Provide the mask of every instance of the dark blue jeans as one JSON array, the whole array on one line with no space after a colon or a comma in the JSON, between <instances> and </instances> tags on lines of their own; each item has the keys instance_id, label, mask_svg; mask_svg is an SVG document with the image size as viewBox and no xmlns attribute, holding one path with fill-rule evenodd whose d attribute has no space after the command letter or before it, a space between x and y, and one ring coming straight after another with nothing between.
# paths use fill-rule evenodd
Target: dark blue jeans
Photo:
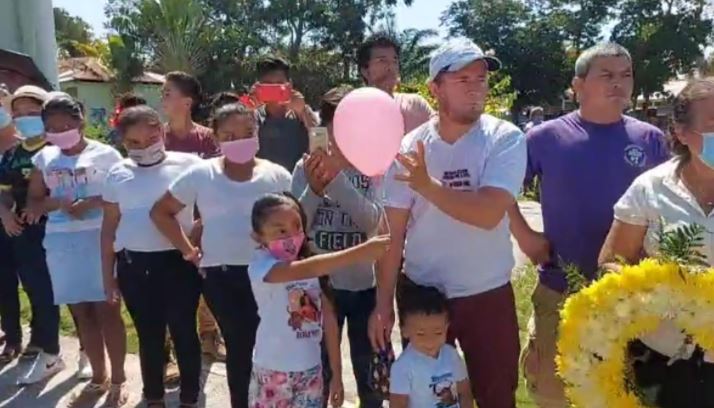
<instances>
[{"instance_id":1,"label":"dark blue jeans","mask_svg":"<svg viewBox=\"0 0 714 408\"><path fill-rule=\"evenodd\" d=\"M341 333L346 322L348 339L350 346L350 355L353 367L353 372L356 380L361 408L382 408L382 399L369 387L370 371L370 365L373 352L368 336L368 323L369 317L375 306L376 300L376 292L374 288L362 291L333 290L335 306L340 333ZM326 360L322 366L329 368L329 364ZM328 386L330 382L326 382L326 392ZM326 358L326 352L323 357Z\"/></svg>"},{"instance_id":2,"label":"dark blue jeans","mask_svg":"<svg viewBox=\"0 0 714 408\"><path fill-rule=\"evenodd\" d=\"M16 265L14 261L14 256L10 239L6 234L1 226L0 229L0 328L5 334L5 340L8 345L13 346L20 346L22 342L22 333L20 321L19 284Z\"/></svg>"},{"instance_id":3,"label":"dark blue jeans","mask_svg":"<svg viewBox=\"0 0 714 408\"><path fill-rule=\"evenodd\" d=\"M54 298L51 281L46 263L43 241L45 233L45 225L43 224L27 225L21 235L10 238L11 245L18 276L23 288L27 294L31 304L32 318L31 328L32 330L30 343L40 348L48 354L59 354L59 322L60 318L59 307L54 304Z\"/></svg>"}]
</instances>

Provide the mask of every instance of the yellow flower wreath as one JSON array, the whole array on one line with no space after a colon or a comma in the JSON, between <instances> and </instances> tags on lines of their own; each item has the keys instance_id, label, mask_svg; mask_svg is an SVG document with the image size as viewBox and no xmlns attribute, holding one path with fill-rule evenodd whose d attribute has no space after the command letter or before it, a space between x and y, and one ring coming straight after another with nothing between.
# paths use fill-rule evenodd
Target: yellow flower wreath
<instances>
[{"instance_id":1,"label":"yellow flower wreath","mask_svg":"<svg viewBox=\"0 0 714 408\"><path fill-rule=\"evenodd\" d=\"M694 342L706 350L714 350L714 272L696 273L669 263L663 263L649 259L634 266L625 266L620 273L610 273L568 298L562 311L556 362L559 374L566 384L566 393L572 405L578 408L644 408L638 397L626 388L626 352L628 343L657 328L663 318L670 319L693 338Z\"/></svg>"}]
</instances>

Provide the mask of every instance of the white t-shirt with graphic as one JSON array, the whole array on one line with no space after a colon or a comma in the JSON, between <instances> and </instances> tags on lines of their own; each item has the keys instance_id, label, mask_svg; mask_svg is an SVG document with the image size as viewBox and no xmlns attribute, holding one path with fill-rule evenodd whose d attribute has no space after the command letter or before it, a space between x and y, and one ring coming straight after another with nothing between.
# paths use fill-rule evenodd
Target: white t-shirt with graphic
<instances>
[{"instance_id":1,"label":"white t-shirt with graphic","mask_svg":"<svg viewBox=\"0 0 714 408\"><path fill-rule=\"evenodd\" d=\"M256 245L251 236L251 213L254 202L264 195L270 193L289 191L291 182L291 175L281 166L265 160L258 160L251 180L243 182L234 181L225 176L221 157L201 161L190 168L176 179L169 187L169 192L188 208L197 205L203 223L202 244L203 257L201 261L201 267L208 267L226 265L248 265Z\"/></svg>"},{"instance_id":2,"label":"white t-shirt with graphic","mask_svg":"<svg viewBox=\"0 0 714 408\"><path fill-rule=\"evenodd\" d=\"M110 168L122 159L120 153L111 146L92 140L87 140L87 145L83 151L76 155L70 156L65 155L58 146L46 146L32 158L33 166L42 172L44 182L49 190L51 198L59 198L74 201L96 196L101 196L104 188L105 178ZM96 208L88 212L80 219L75 219L61 210L49 212L46 227L46 233L65 232L75 232L101 228L102 219L102 208Z\"/></svg>"},{"instance_id":3,"label":"white t-shirt with graphic","mask_svg":"<svg viewBox=\"0 0 714 408\"><path fill-rule=\"evenodd\" d=\"M252 289L258 308L260 322L257 332L253 360L256 366L266 369L285 372L295 372L306 371L321 364L322 312L321 291L318 279L310 279L285 283L266 283L264 279L273 267L280 261L264 250L257 249L248 268Z\"/></svg>"},{"instance_id":4,"label":"white t-shirt with graphic","mask_svg":"<svg viewBox=\"0 0 714 408\"><path fill-rule=\"evenodd\" d=\"M395 180L395 176L406 172L396 160L385 177L384 184L385 207L410 210L405 246L405 273L417 284L438 288L450 298L470 296L497 288L509 282L514 262L507 215L493 230L486 230L465 224L449 216L411 189L406 183ZM464 191L475 191L484 187L493 187L505 190L515 197L521 189L526 169L527 154L525 136L514 124L484 114L467 133L454 143L450 144L442 140L436 128L438 118L434 118L405 137L402 143L401 153L416 151L418 140L424 143L426 163L430 175L452 189Z\"/></svg>"},{"instance_id":5,"label":"white t-shirt with graphic","mask_svg":"<svg viewBox=\"0 0 714 408\"><path fill-rule=\"evenodd\" d=\"M433 358L418 351L410 345L392 365L390 379L390 394L409 395L409 408L459 408L458 383L468 378L466 368L463 360L452 346L445 344L441 349L437 358Z\"/></svg>"},{"instance_id":6,"label":"white t-shirt with graphic","mask_svg":"<svg viewBox=\"0 0 714 408\"><path fill-rule=\"evenodd\" d=\"M165 158L161 163L151 166L140 166L130 159L125 159L112 167L107 176L103 197L105 201L118 204L121 215L120 221L117 229L114 247L116 251L124 249L143 252L151 252L171 250L175 249L171 243L155 226L150 217L150 211L153 206L161 197L175 179L192 165L199 163L201 159L192 154L176 152L167 152ZM193 223L193 206L186 206L176 217L186 233L191 230Z\"/></svg>"}]
</instances>

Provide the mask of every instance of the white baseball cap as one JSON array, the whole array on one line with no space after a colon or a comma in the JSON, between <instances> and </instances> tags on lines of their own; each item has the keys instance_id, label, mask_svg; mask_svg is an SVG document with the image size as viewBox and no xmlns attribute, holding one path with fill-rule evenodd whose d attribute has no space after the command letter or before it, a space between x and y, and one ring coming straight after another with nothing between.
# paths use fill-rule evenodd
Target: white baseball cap
<instances>
[{"instance_id":1,"label":"white baseball cap","mask_svg":"<svg viewBox=\"0 0 714 408\"><path fill-rule=\"evenodd\" d=\"M502 64L499 59L483 52L483 50L470 40L462 38L450 40L436 50L432 55L429 67L429 80L433 81L438 74L445 72L455 72L475 61L482 60L487 63L489 71L495 71L500 69Z\"/></svg>"}]
</instances>

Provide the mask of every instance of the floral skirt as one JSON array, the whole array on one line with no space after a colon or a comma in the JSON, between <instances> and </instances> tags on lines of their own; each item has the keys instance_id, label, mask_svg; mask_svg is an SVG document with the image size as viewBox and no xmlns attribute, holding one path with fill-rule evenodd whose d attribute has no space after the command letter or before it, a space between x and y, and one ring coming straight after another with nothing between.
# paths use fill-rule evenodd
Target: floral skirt
<instances>
[{"instance_id":1,"label":"floral skirt","mask_svg":"<svg viewBox=\"0 0 714 408\"><path fill-rule=\"evenodd\" d=\"M249 402L250 408L323 408L323 388L322 367L318 366L304 372L283 372L266 369L254 366L250 385Z\"/></svg>"}]
</instances>

